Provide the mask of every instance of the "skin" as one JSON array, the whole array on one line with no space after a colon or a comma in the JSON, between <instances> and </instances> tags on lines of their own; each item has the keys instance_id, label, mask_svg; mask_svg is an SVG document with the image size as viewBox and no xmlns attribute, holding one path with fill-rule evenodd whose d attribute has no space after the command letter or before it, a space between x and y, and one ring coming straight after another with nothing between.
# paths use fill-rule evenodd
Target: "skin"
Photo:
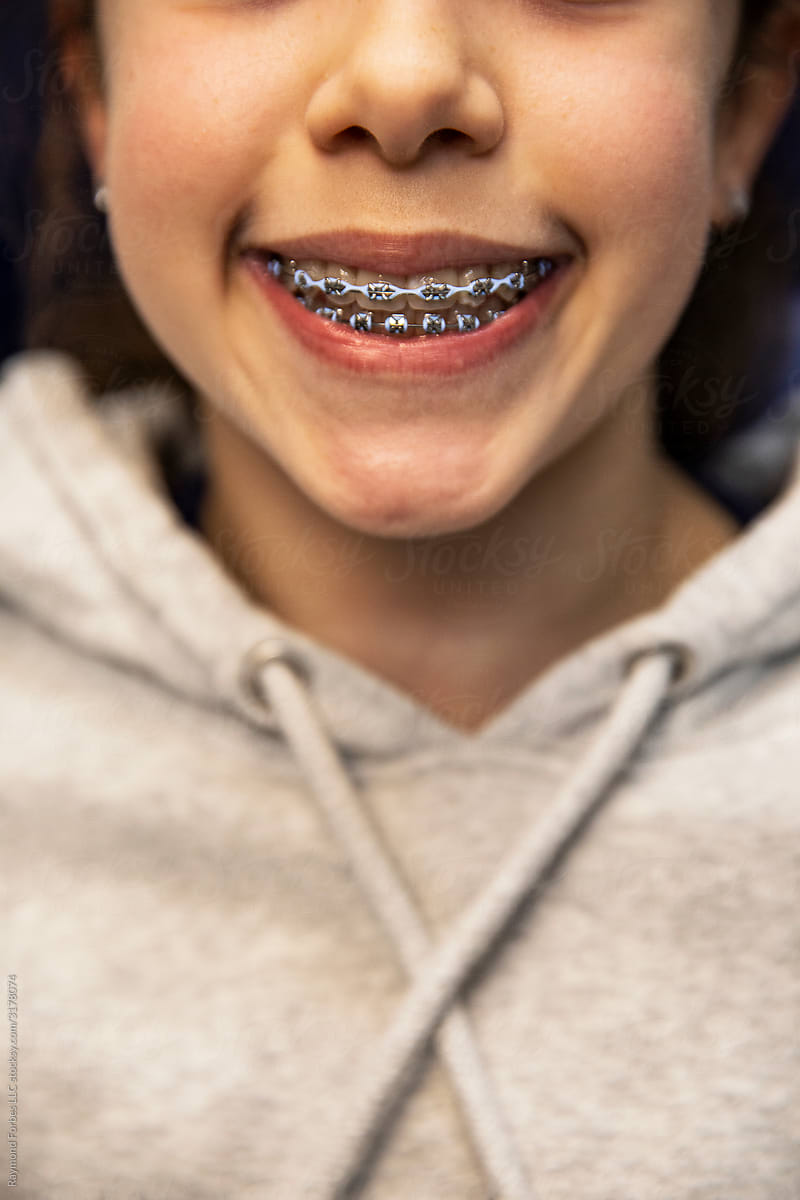
<instances>
[{"instance_id":1,"label":"skin","mask_svg":"<svg viewBox=\"0 0 800 1200\"><path fill-rule=\"evenodd\" d=\"M477 732L543 671L588 640L663 602L674 587L738 535L735 521L663 456L656 443L654 364L693 292L712 223L727 222L732 187L751 186L791 98L789 52L750 70L735 98L720 99L740 20L737 0L316 0L136 0L102 0L99 11L107 90L93 88L81 39L68 42L64 62L80 103L81 127L93 170L111 188L110 228L119 268L135 306L161 346L195 387L212 466L212 484L201 522L204 537L249 594L292 624L409 692L454 727ZM293 342L225 246L241 217L246 241L262 244L345 226L400 233L452 229L536 247L540 229L577 254L570 282L545 323L493 364L433 386L324 367Z\"/></svg>"}]
</instances>

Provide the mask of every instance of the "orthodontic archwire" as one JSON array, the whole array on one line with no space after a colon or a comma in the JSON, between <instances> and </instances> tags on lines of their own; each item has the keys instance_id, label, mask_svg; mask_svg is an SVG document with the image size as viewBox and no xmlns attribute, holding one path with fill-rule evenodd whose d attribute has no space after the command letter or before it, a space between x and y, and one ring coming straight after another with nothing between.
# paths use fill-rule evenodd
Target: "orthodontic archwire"
<instances>
[{"instance_id":1,"label":"orthodontic archwire","mask_svg":"<svg viewBox=\"0 0 800 1200\"><path fill-rule=\"evenodd\" d=\"M487 302L504 284L520 295L526 291L526 279L535 275L537 284L551 273L556 264L545 258L534 260L533 266L527 259L517 269L502 277L489 276L473 280L469 285L455 285L429 277L417 288L406 288L383 280L358 284L333 276L314 278L308 270L295 267L293 263L284 264L280 258L272 257L268 264L268 271L278 279L287 274L289 284L305 293L317 290L347 305L360 298L383 302L414 297L427 301L445 301L463 292ZM384 321L385 331L397 334L416 328L432 334L445 332L448 327L445 314L441 312L425 313L421 323L412 323L401 313L388 313ZM375 316L374 309L350 314L349 322L356 331L371 332ZM479 329L481 322L475 313L456 313L459 332L468 332ZM332 321L348 320L342 308L327 307L316 310L317 315ZM297 299L306 304L308 296L298 295ZM494 319L504 314L499 312L494 315Z\"/></svg>"}]
</instances>

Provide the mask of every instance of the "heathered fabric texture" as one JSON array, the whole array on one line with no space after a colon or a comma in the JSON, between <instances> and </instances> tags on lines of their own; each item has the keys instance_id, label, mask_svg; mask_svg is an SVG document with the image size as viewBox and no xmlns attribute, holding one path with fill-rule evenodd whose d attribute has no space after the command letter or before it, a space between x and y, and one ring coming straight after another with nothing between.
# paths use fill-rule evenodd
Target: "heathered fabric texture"
<instances>
[{"instance_id":1,"label":"heathered fabric texture","mask_svg":"<svg viewBox=\"0 0 800 1200\"><path fill-rule=\"evenodd\" d=\"M477 1050L494 1112L506 1127L537 1200L798 1200L800 1179L800 456L775 503L653 611L614 628L553 665L478 735L462 735L376 675L287 626L251 601L175 509L155 456L174 409L168 393L146 388L93 408L75 363L44 352L10 359L0 381L0 969L18 980L19 1110L17 1195L30 1200L321 1200L335 1194L334 1164L386 1059L386 1038L419 980L431 979L435 957L532 831L545 827L588 756L602 750L616 772L610 785L587 788L601 805L460 988L457 1003ZM368 1200L483 1200L493 1195L479 1118L467 1118L441 1040L429 1041L398 1107L387 1117L353 1194ZM313 721L318 720L383 861L375 877L406 889L432 951L411 968L364 889L364 877L321 811L339 776L314 776ZM271 669L272 707L251 696L242 668L265 637L295 651L310 679L278 702L280 667ZM643 661L654 690L626 744L612 729L613 714L644 680ZM661 685L656 664L678 658L684 671Z\"/></svg>"}]
</instances>

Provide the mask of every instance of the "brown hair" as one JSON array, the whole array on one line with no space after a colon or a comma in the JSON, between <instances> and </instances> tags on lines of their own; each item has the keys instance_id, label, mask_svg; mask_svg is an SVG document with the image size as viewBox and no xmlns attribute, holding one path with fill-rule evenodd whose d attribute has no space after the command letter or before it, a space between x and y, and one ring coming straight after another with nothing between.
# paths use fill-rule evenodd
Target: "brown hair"
<instances>
[{"instance_id":1,"label":"brown hair","mask_svg":"<svg viewBox=\"0 0 800 1200\"><path fill-rule=\"evenodd\" d=\"M50 0L42 128L32 180L31 210L37 218L26 261L26 306L23 337L27 349L46 347L63 350L79 361L93 395L151 381L169 381L191 410L192 389L157 346L130 303L115 266L104 219L95 211L92 201L93 182L78 138L75 107L58 67L59 48L66 33L78 28L92 34L96 77L102 85L103 56L94 24L94 0ZM776 385L788 344L789 306L794 255L787 252L787 215L799 210L766 171L757 180L750 217L732 231L712 234L698 286L659 360L659 433L666 452L688 467L701 460L725 437L761 411ZM768 14L779 5L797 0L743 0L741 29L726 88L734 87L756 50L758 33Z\"/></svg>"}]
</instances>

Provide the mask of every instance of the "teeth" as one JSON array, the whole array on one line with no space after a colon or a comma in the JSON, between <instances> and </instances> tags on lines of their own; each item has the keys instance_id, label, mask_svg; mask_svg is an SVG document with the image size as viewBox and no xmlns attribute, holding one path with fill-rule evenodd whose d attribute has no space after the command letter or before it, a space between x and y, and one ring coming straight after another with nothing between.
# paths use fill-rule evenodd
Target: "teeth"
<instances>
[{"instance_id":1,"label":"teeth","mask_svg":"<svg viewBox=\"0 0 800 1200\"><path fill-rule=\"evenodd\" d=\"M422 318L423 331L428 334L441 334L445 332L446 328L446 318L440 313L428 313Z\"/></svg>"},{"instance_id":2,"label":"teeth","mask_svg":"<svg viewBox=\"0 0 800 1200\"><path fill-rule=\"evenodd\" d=\"M459 308L478 309L485 301L485 297L481 295L476 295L471 289L476 282L491 277L492 273L490 264L481 264L459 272L458 284L466 285L464 290L460 290L457 295L457 303Z\"/></svg>"},{"instance_id":3,"label":"teeth","mask_svg":"<svg viewBox=\"0 0 800 1200\"><path fill-rule=\"evenodd\" d=\"M314 301L307 297L297 296L298 302L321 318L334 323L349 324L355 331L366 334L373 333L409 338L421 335L438 336L447 333L463 333L476 331L494 319L498 319L506 310L498 302L484 303L478 312L428 312L423 314L407 306L403 311L393 313L373 312L350 305L343 307L335 307L321 299Z\"/></svg>"},{"instance_id":4,"label":"teeth","mask_svg":"<svg viewBox=\"0 0 800 1200\"><path fill-rule=\"evenodd\" d=\"M552 273L555 263L545 258L523 260L517 263L479 264L464 269L446 268L431 274L408 277L348 268L334 263L309 260L285 260L273 255L268 259L267 270L291 289L304 306L326 320L349 324L357 331L403 337L472 331L500 317Z\"/></svg>"},{"instance_id":5,"label":"teeth","mask_svg":"<svg viewBox=\"0 0 800 1200\"><path fill-rule=\"evenodd\" d=\"M408 303L413 310L428 312L437 312L454 307L456 293L447 294L449 288L454 288L459 282L459 272L454 269L444 269L432 274L410 276L406 284L407 289L421 290L424 295L408 296Z\"/></svg>"},{"instance_id":6,"label":"teeth","mask_svg":"<svg viewBox=\"0 0 800 1200\"><path fill-rule=\"evenodd\" d=\"M373 316L371 312L357 311L350 316L349 322L353 329L359 332L371 333L373 326Z\"/></svg>"},{"instance_id":7,"label":"teeth","mask_svg":"<svg viewBox=\"0 0 800 1200\"><path fill-rule=\"evenodd\" d=\"M403 313L394 313L385 319L385 329L386 333L394 335L403 334L408 331L409 324L409 320Z\"/></svg>"},{"instance_id":8,"label":"teeth","mask_svg":"<svg viewBox=\"0 0 800 1200\"><path fill-rule=\"evenodd\" d=\"M527 278L537 279L550 261L539 259L520 263L482 264L463 269L441 269L435 273L405 277L366 270L355 270L330 263L289 261L280 267L291 283L304 289L311 287L332 296L352 301L356 299L352 291L353 286L365 290L358 295L359 303L362 298L377 311L397 311L397 303L410 303L418 309L433 305L437 309L453 305L457 302L477 306L497 291L507 300L516 299Z\"/></svg>"},{"instance_id":9,"label":"teeth","mask_svg":"<svg viewBox=\"0 0 800 1200\"><path fill-rule=\"evenodd\" d=\"M347 285L357 284L357 272L346 267L329 264L322 264L322 271L318 278L323 278L325 294L335 299L347 291Z\"/></svg>"},{"instance_id":10,"label":"teeth","mask_svg":"<svg viewBox=\"0 0 800 1200\"><path fill-rule=\"evenodd\" d=\"M292 261L291 279L294 287L305 291L311 289L318 290L313 281L323 277L325 265L321 261L309 260L301 264Z\"/></svg>"},{"instance_id":11,"label":"teeth","mask_svg":"<svg viewBox=\"0 0 800 1200\"><path fill-rule=\"evenodd\" d=\"M457 317L458 328L460 332L469 332L477 330L481 324L480 319L473 313L465 314L459 313Z\"/></svg>"},{"instance_id":12,"label":"teeth","mask_svg":"<svg viewBox=\"0 0 800 1200\"><path fill-rule=\"evenodd\" d=\"M514 282L519 281L520 287L511 286L511 283L502 283L497 290L497 295L505 301L511 301L517 299L521 290L524 285L524 281L519 268L519 264L509 263L503 263L498 266L495 273L496 277L502 278L507 277L513 277Z\"/></svg>"},{"instance_id":13,"label":"teeth","mask_svg":"<svg viewBox=\"0 0 800 1200\"><path fill-rule=\"evenodd\" d=\"M358 270L355 282L360 286L367 286L368 292L359 298L359 307L376 312L399 312L405 307L406 299L401 293L407 286L405 278L397 275L379 274L365 270Z\"/></svg>"}]
</instances>

